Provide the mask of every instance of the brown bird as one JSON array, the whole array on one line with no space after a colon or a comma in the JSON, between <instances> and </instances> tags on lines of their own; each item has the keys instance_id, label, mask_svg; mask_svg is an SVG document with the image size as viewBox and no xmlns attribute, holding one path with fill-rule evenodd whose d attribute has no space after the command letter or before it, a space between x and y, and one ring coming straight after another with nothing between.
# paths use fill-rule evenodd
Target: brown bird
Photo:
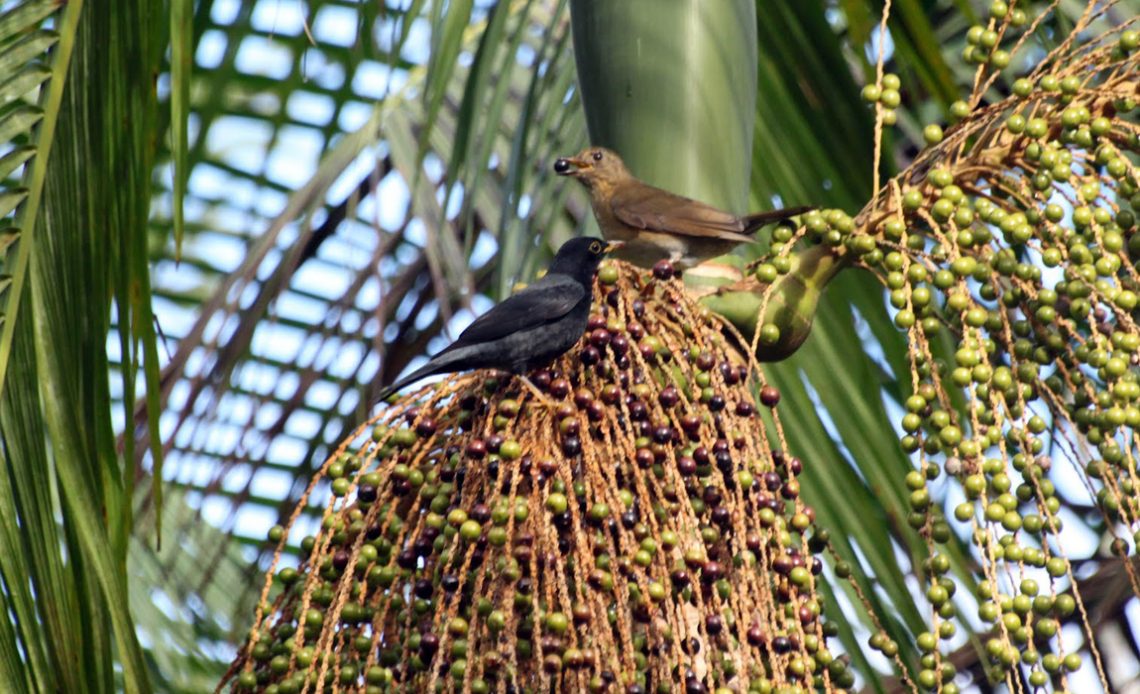
<instances>
[{"instance_id":1,"label":"brown bird","mask_svg":"<svg viewBox=\"0 0 1140 694\"><path fill-rule=\"evenodd\" d=\"M576 178L588 188L592 208L603 235L608 241L625 241L625 247L615 257L649 268L659 260L667 259L683 269L729 252L737 245L755 241L749 234L765 225L810 211L812 207L787 208L740 216L644 183L633 176L616 153L603 147L589 147L575 157L557 159L554 164L555 173Z\"/></svg>"}]
</instances>

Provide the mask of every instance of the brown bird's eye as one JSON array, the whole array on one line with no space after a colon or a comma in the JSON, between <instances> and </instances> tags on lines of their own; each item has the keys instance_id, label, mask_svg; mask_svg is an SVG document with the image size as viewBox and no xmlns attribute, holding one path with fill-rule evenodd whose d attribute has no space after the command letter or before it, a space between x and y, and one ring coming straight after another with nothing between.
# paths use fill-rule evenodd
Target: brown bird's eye
<instances>
[{"instance_id":1,"label":"brown bird's eye","mask_svg":"<svg viewBox=\"0 0 1140 694\"><path fill-rule=\"evenodd\" d=\"M603 159L603 155L601 151L595 151L592 155L592 157L595 162L599 162Z\"/></svg>"}]
</instances>

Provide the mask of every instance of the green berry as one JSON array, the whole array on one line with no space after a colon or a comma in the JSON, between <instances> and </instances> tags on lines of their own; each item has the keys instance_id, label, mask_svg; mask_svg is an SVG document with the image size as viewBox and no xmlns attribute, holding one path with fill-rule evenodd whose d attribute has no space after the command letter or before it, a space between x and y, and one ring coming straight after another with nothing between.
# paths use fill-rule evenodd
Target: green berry
<instances>
[{"instance_id":1,"label":"green berry","mask_svg":"<svg viewBox=\"0 0 1140 694\"><path fill-rule=\"evenodd\" d=\"M560 493L555 492L548 495L545 504L548 510L555 514L559 514L565 512L568 507L568 501L565 495Z\"/></svg>"},{"instance_id":2,"label":"green berry","mask_svg":"<svg viewBox=\"0 0 1140 694\"><path fill-rule=\"evenodd\" d=\"M522 456L522 446L518 441L512 440L508 440L501 443L499 454L504 460L515 460Z\"/></svg>"},{"instance_id":3,"label":"green berry","mask_svg":"<svg viewBox=\"0 0 1140 694\"><path fill-rule=\"evenodd\" d=\"M761 327L760 340L761 344L768 346L774 346L779 342L780 336L780 330L774 323L766 323Z\"/></svg>"}]
</instances>

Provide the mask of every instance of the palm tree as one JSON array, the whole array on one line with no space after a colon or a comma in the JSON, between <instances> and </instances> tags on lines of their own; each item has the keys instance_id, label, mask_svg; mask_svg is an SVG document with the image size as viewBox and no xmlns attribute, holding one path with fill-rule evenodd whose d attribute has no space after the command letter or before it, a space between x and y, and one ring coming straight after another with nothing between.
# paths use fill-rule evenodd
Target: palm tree
<instances>
[{"instance_id":1,"label":"palm tree","mask_svg":"<svg viewBox=\"0 0 1140 694\"><path fill-rule=\"evenodd\" d=\"M12 691L124 687L198 690L214 682L253 615L263 529L288 518L318 465L370 411L371 395L464 320L542 264L552 248L588 221L581 195L552 176L546 163L594 137L620 146L645 177L737 209L806 201L856 214L880 187L879 210L891 210L890 187L872 186L914 162L956 162L948 145L926 148L923 124L965 114L983 135L1008 114L995 106L1018 86L1003 76L961 107L954 100L1007 57L983 50L993 30L1004 51L1029 27L1004 29L1023 8L996 3L979 17L964 3L896 2L889 18L891 56L879 67L881 3L758 3L725 3L716 43L655 9L652 25L636 3L574 38L588 119L579 107L570 44L594 3L454 1L403 6L313 4L306 13L289 3L109 4L14 2L0 18L0 47L23 67L4 91L5 220L10 222L0 354L5 465L3 598L15 621L0 642ZM850 270L837 276L814 313L812 337L787 361L764 369L777 391L789 448L805 461L802 490L834 552L819 588L843 650L871 687L893 687L883 674L899 664L921 683L932 608L913 596L935 552L964 587L975 587L981 566L967 535L934 546L948 524L932 508L955 512L964 487L941 476L927 489L899 425L932 362L916 363L873 275ZM660 87L624 122L620 90L592 60L661 25L675 44L654 46L664 77L702 75L702 91ZM1070 548L1068 577L1104 582L1083 592L1095 635L1121 628L1129 565ZM1013 60L1046 53L1077 27L1092 37L1136 14L1128 2L1104 10L1030 8L1033 31ZM730 125L676 136L674 116L703 101L716 103ZM937 649L966 672L984 667L960 634ZM948 387L949 404L925 416L924 431L952 413L970 422L967 396ZM717 85L707 49L732 56L746 78ZM931 356L956 364L952 330L930 341ZM1053 445L1066 452L1074 429L1055 416ZM873 108L861 107L855 74L878 88ZM297 555L311 521L288 534L287 554ZM839 213L820 217L820 237L847 225ZM931 459L971 485L955 456ZM1135 84L1135 62L1105 63L1119 75ZM876 157L876 121L898 120L883 136L882 157ZM1108 539L1115 526L1096 514L1087 526ZM971 616L957 621L960 633L988 630ZM1064 507L1083 513L1089 499L1063 495ZM882 653L899 652L889 661L865 649L869 631ZM1133 517L1129 489L1121 489L1125 522ZM1129 40L1119 29L1111 38L1126 53ZM753 69L760 97L748 97Z\"/></svg>"}]
</instances>

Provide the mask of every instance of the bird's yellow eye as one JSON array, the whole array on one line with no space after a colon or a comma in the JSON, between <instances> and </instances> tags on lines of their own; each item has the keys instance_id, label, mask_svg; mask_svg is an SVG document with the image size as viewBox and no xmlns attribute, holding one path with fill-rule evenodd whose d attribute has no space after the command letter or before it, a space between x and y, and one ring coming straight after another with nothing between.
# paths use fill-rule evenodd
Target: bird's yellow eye
<instances>
[{"instance_id":1,"label":"bird's yellow eye","mask_svg":"<svg viewBox=\"0 0 1140 694\"><path fill-rule=\"evenodd\" d=\"M596 242L592 242L589 248L592 253L600 253L602 250L602 245L598 242L594 241Z\"/></svg>"},{"instance_id":2,"label":"bird's yellow eye","mask_svg":"<svg viewBox=\"0 0 1140 694\"><path fill-rule=\"evenodd\" d=\"M592 157L595 162L599 162L601 161L603 157L603 153L600 151L597 151L593 152Z\"/></svg>"}]
</instances>

